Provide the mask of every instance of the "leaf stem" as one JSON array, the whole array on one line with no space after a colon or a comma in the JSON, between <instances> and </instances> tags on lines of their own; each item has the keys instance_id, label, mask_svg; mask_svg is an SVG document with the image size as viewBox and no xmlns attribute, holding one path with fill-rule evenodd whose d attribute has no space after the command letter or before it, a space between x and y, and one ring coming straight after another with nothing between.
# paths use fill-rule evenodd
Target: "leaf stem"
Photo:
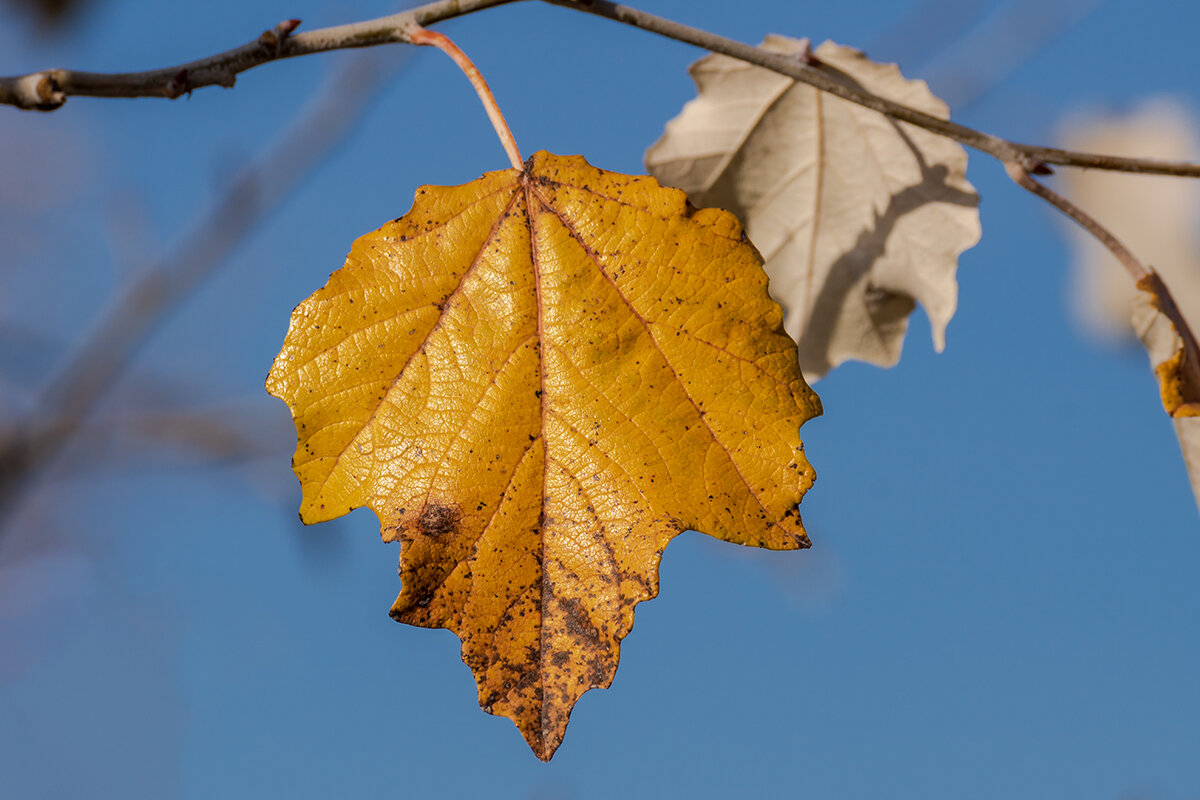
<instances>
[{"instance_id":1,"label":"leaf stem","mask_svg":"<svg viewBox=\"0 0 1200 800\"><path fill-rule=\"evenodd\" d=\"M1115 256L1136 283L1151 273L1117 237L1095 219L1069 200L1033 178L1028 168L1015 162L1006 162L1005 169L1010 178L1020 186L1048 202L1076 222L1093 236Z\"/></svg>"},{"instance_id":2,"label":"leaf stem","mask_svg":"<svg viewBox=\"0 0 1200 800\"><path fill-rule=\"evenodd\" d=\"M478 95L514 168L519 171L523 171L524 163L511 130L507 124L495 98L481 72L465 53L446 36L438 32L427 30L415 22L406 27L406 37L412 44L432 46L447 54L465 74Z\"/></svg>"}]
</instances>

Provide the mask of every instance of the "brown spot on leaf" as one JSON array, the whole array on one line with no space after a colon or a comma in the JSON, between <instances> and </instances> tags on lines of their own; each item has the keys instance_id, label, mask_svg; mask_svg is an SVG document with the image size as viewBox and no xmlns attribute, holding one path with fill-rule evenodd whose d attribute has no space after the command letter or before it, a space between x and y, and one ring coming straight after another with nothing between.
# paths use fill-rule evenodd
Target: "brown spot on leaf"
<instances>
[{"instance_id":1,"label":"brown spot on leaf","mask_svg":"<svg viewBox=\"0 0 1200 800\"><path fill-rule=\"evenodd\" d=\"M456 507L434 503L430 503L425 507L418 521L422 535L434 538L445 538L457 532L461 521L461 512Z\"/></svg>"},{"instance_id":2,"label":"brown spot on leaf","mask_svg":"<svg viewBox=\"0 0 1200 800\"><path fill-rule=\"evenodd\" d=\"M592 656L607 652L608 648L602 639L599 631L589 617L581 601L572 597L558 597L563 612L565 629L579 644L582 650Z\"/></svg>"}]
</instances>

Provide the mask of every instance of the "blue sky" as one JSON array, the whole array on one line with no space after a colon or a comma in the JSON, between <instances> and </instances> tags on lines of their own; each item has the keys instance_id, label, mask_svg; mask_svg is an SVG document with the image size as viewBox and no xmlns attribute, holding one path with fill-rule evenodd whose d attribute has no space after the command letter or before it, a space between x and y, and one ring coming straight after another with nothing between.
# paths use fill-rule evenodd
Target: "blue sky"
<instances>
[{"instance_id":1,"label":"blue sky","mask_svg":"<svg viewBox=\"0 0 1200 800\"><path fill-rule=\"evenodd\" d=\"M802 431L819 479L801 507L815 546L805 553L760 553L686 533L665 551L660 598L641 606L612 689L584 695L554 761L538 763L509 721L484 715L452 634L397 625L386 614L398 590L395 547L382 544L370 512L306 530L294 518L300 492L287 464L294 440L286 409L261 390L293 306L325 281L356 237L405 212L418 184L461 184L507 162L468 84L441 53L416 52L343 142L145 345L106 414L156 376L200 407L236 400L271 446L253 464L212 470L117 443L78 453L30 497L0 547L0 776L12 797L491 797L570 800L601 797L1028 798L1200 799L1200 627L1200 523L1175 440L1141 351L1095 344L1069 318L1068 252L1054 213L1010 183L998 165L973 153L969 176L982 195L983 241L960 260L960 308L939 356L918 312L899 367L843 366L817 385L827 413ZM120 283L180 240L236 168L267 148L350 53L336 53L265 66L240 77L236 90L206 89L179 101L75 99L51 116L0 109L0 321L50 340L40 351L19 337L4 345L6 404L51 374L59 346L83 334ZM685 68L700 52L614 23L526 2L442 24L486 74L524 152L580 153L604 169L639 173L644 151L694 91ZM1046 3L1025 5L1031 30L1055 10L1096 8L959 110L959 121L1022 141L1049 143L1063 115L1170 94L1200 112L1199 60L1193 39L1200 10L1171 0ZM153 68L226 49L291 16L310 29L397 11L380 0L174 3L104 0L63 37L39 38L6 7L0 14L0 75L59 65L101 71ZM941 15L894 35L913 3L653 0L638 7L753 43L769 31L864 46L879 60L900 58L907 75L962 76L974 51L931 36L950 9L997 13L1012 3L924 3ZM978 54L1003 61L1022 47L1020 36Z\"/></svg>"}]
</instances>

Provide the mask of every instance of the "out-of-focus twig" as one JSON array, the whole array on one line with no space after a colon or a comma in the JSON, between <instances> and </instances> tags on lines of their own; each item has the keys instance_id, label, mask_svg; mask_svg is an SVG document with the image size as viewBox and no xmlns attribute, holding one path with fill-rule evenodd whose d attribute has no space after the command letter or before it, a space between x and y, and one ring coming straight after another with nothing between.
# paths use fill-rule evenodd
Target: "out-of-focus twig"
<instances>
[{"instance_id":1,"label":"out-of-focus twig","mask_svg":"<svg viewBox=\"0 0 1200 800\"><path fill-rule=\"evenodd\" d=\"M886 29L872 38L864 50L870 55L897 62L909 72L921 62L929 59L932 53L947 49L951 42L959 39L986 14L987 0L920 0L909 7L904 14Z\"/></svg>"},{"instance_id":2,"label":"out-of-focus twig","mask_svg":"<svg viewBox=\"0 0 1200 800\"><path fill-rule=\"evenodd\" d=\"M222 400L196 407L192 401L198 390L190 381L155 371L137 370L124 378L112 394L110 411L94 415L77 428L70 459L55 470L58 476L82 475L101 467L127 469L173 454L188 466L239 466L257 459L277 455L279 435L291 427L269 408L264 394L250 398ZM7 426L31 413L33 400L27 387L36 384L42 371L33 367L60 361L69 348L62 342L27 327L0 320L0 339L8 346L0 354L0 418ZM15 435L18 427L12 426L9 435Z\"/></svg>"},{"instance_id":3,"label":"out-of-focus twig","mask_svg":"<svg viewBox=\"0 0 1200 800\"><path fill-rule=\"evenodd\" d=\"M939 56L931 60L923 71L925 78L941 99L957 112L961 112L1044 49L1049 44L1086 19L1109 0L1012 0Z\"/></svg>"},{"instance_id":4,"label":"out-of-focus twig","mask_svg":"<svg viewBox=\"0 0 1200 800\"><path fill-rule=\"evenodd\" d=\"M57 28L65 27L68 23L77 17L79 12L88 5L88 0L9 0L9 4L19 9L30 12L35 16L38 27L44 32Z\"/></svg>"},{"instance_id":5,"label":"out-of-focus twig","mask_svg":"<svg viewBox=\"0 0 1200 800\"><path fill-rule=\"evenodd\" d=\"M278 143L234 177L207 214L178 245L132 283L107 310L35 403L36 415L0 430L0 531L28 487L69 442L143 342L197 286L226 263L228 255L320 164L333 148L351 132L385 78L384 72L366 57L355 60L330 80L324 91L291 123Z\"/></svg>"},{"instance_id":6,"label":"out-of-focus twig","mask_svg":"<svg viewBox=\"0 0 1200 800\"><path fill-rule=\"evenodd\" d=\"M239 400L227 400L201 407L165 408L123 407L119 412L98 414L77 430L70 459L57 471L65 475L91 472L98 468L138 469L166 462L174 466L195 467L227 467L244 466L250 462L280 455L278 444L284 428L291 429L286 417L282 418L266 396Z\"/></svg>"}]
</instances>

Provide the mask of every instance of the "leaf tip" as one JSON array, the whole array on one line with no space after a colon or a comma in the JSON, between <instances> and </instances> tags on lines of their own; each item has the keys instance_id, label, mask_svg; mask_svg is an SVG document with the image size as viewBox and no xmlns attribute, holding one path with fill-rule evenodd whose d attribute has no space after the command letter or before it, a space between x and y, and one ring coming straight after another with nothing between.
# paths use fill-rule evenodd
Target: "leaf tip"
<instances>
[{"instance_id":1,"label":"leaf tip","mask_svg":"<svg viewBox=\"0 0 1200 800\"><path fill-rule=\"evenodd\" d=\"M550 762L556 752L561 741L561 737L559 741L552 744L548 743L544 740L541 746L536 745L531 742L529 743L532 751L537 758L544 763Z\"/></svg>"},{"instance_id":2,"label":"leaf tip","mask_svg":"<svg viewBox=\"0 0 1200 800\"><path fill-rule=\"evenodd\" d=\"M940 325L932 328L931 332L933 341L933 346L936 353L940 354L945 351L946 343L946 325Z\"/></svg>"}]
</instances>

